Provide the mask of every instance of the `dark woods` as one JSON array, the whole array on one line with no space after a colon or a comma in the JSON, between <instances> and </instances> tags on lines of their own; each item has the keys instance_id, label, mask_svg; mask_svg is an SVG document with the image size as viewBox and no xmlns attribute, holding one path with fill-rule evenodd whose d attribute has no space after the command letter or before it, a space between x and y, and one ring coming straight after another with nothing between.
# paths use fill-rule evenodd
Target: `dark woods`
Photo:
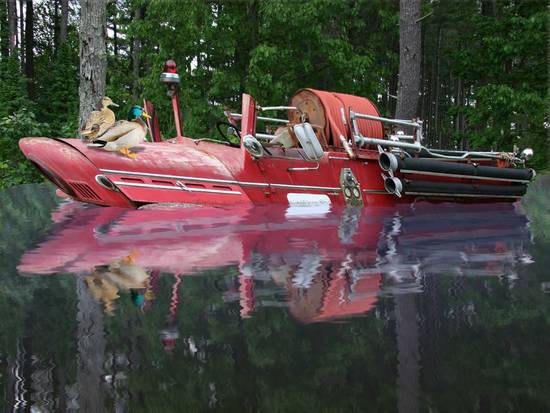
<instances>
[{"instance_id":1,"label":"dark woods","mask_svg":"<svg viewBox=\"0 0 550 413\"><path fill-rule=\"evenodd\" d=\"M107 2L106 40L107 45L106 94L121 105L117 114L121 118L129 106L141 103L143 97L154 101L160 115L161 128L165 137L173 134L170 104L158 79L165 59L172 58L177 62L182 80L182 99L186 136L209 137L225 106L239 108L241 92L251 93L263 104L284 104L293 92L302 87L312 87L361 95L374 99L383 115L396 116L399 78L420 80L416 111L407 103L398 113L413 114L426 121L428 144L438 147L475 148L511 150L514 145L534 147L533 166L541 170L548 166L548 2L544 0L455 0L422 1L418 12L411 14L411 8L421 0L402 0L401 21L399 0L316 0L296 2L283 0L199 1L161 0L116 0ZM19 154L16 140L27 135L74 136L78 126L79 100L79 41L78 32L80 5L77 0L0 0L0 163L1 187L38 179ZM412 30L420 30L421 50L416 43L405 45L419 64L400 65L400 21Z\"/></svg>"}]
</instances>

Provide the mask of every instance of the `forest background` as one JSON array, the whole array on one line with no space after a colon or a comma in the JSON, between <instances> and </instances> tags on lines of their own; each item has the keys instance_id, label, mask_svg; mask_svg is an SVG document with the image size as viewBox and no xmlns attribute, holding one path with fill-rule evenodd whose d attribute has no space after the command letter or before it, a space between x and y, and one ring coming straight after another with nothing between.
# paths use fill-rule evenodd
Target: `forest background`
<instances>
[{"instance_id":1,"label":"forest background","mask_svg":"<svg viewBox=\"0 0 550 413\"><path fill-rule=\"evenodd\" d=\"M170 137L174 133L170 103L159 77L166 59L175 59L181 79L181 96L185 136L216 137L215 122L223 117L224 105L238 110L242 92L250 93L263 105L284 104L298 88L310 87L365 96L375 101L383 116L395 116L399 68L400 1L394 0L216 0L112 0L107 3L106 24L107 58L106 94L119 104L116 117L123 118L129 107L149 99L155 103L164 137ZM532 147L536 153L530 165L541 171L549 168L549 41L548 28L550 4L545 0L411 0L421 3L421 16L414 23L421 26L420 84L416 115L426 122L427 145L446 148L510 150L514 147ZM21 154L16 142L23 136L76 136L79 122L79 2L75 0L0 0L0 188L41 179Z\"/></svg>"}]
</instances>

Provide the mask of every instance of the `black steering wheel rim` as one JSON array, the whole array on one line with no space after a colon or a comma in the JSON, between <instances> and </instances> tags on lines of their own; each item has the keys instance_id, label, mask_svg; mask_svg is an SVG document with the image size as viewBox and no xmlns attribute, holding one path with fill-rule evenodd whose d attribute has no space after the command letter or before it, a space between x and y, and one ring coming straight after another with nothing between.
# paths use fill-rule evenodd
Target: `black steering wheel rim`
<instances>
[{"instance_id":1,"label":"black steering wheel rim","mask_svg":"<svg viewBox=\"0 0 550 413\"><path fill-rule=\"evenodd\" d=\"M218 121L216 124L216 128L218 132L226 142L228 142L230 146L235 147L240 147L240 144L238 144L231 142L228 135L223 131L221 127L224 126L233 128L236 133L236 134L239 139L239 141L241 141L241 137L240 132L235 125L225 121Z\"/></svg>"}]
</instances>

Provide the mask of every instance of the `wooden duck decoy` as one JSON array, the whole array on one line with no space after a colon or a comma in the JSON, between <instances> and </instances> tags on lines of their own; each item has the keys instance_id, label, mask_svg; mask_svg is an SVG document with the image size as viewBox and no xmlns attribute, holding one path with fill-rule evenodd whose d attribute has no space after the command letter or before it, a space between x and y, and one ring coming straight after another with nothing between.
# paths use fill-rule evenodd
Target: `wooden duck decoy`
<instances>
[{"instance_id":1,"label":"wooden duck decoy","mask_svg":"<svg viewBox=\"0 0 550 413\"><path fill-rule=\"evenodd\" d=\"M100 102L100 110L92 111L89 115L80 131L81 136L86 139L92 140L101 135L115 124L115 113L108 107L110 106L119 107L108 97L103 97Z\"/></svg>"},{"instance_id":2,"label":"wooden duck decoy","mask_svg":"<svg viewBox=\"0 0 550 413\"><path fill-rule=\"evenodd\" d=\"M114 314L115 303L119 298L119 291L131 291L136 304L140 306L143 304L144 295L147 285L149 274L144 268L134 263L138 252L132 252L127 256L105 265L99 265L94 268L90 276L85 277L85 281L88 288L96 300L102 302L106 313L110 315Z\"/></svg>"},{"instance_id":3,"label":"wooden duck decoy","mask_svg":"<svg viewBox=\"0 0 550 413\"><path fill-rule=\"evenodd\" d=\"M90 144L87 146L94 147L99 147L104 150L114 152L118 152L130 158L135 159L137 155L129 152L130 149L144 142L147 132L147 126L142 118L146 119L151 117L140 106L133 106L128 113L127 120L122 120L117 122Z\"/></svg>"}]
</instances>

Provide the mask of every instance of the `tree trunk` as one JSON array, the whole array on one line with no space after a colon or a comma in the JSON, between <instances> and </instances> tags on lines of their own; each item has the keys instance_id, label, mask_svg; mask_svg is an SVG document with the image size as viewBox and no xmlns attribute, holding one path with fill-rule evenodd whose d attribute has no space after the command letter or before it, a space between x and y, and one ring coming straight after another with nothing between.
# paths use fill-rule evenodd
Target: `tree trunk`
<instances>
[{"instance_id":1,"label":"tree trunk","mask_svg":"<svg viewBox=\"0 0 550 413\"><path fill-rule=\"evenodd\" d=\"M118 33L116 21L113 21L113 40L114 56L117 57L118 57Z\"/></svg>"},{"instance_id":2,"label":"tree trunk","mask_svg":"<svg viewBox=\"0 0 550 413\"><path fill-rule=\"evenodd\" d=\"M59 31L59 38L58 43L60 47L64 42L65 41L67 36L68 18L69 9L68 8L68 1L70 0L61 0L61 17Z\"/></svg>"},{"instance_id":3,"label":"tree trunk","mask_svg":"<svg viewBox=\"0 0 550 413\"><path fill-rule=\"evenodd\" d=\"M400 42L399 40L400 55L397 108L396 111L396 117L400 119L410 119L416 117L418 108L420 80L421 56L421 23L417 21L420 17L420 6L421 0L400 0Z\"/></svg>"},{"instance_id":4,"label":"tree trunk","mask_svg":"<svg viewBox=\"0 0 550 413\"><path fill-rule=\"evenodd\" d=\"M137 36L132 39L132 72L133 76L132 93L134 100L137 100L139 96L139 83L138 85L140 70L140 61L141 41ZM137 22L143 19L143 10L141 7L137 7L134 13L133 21Z\"/></svg>"},{"instance_id":5,"label":"tree trunk","mask_svg":"<svg viewBox=\"0 0 550 413\"><path fill-rule=\"evenodd\" d=\"M80 124L82 124L103 96L105 92L106 80L107 52L106 54L106 8L107 0L80 0L81 13L80 20L80 84L79 88L80 108Z\"/></svg>"},{"instance_id":6,"label":"tree trunk","mask_svg":"<svg viewBox=\"0 0 550 413\"><path fill-rule=\"evenodd\" d=\"M27 84L28 94L31 99L33 96L33 88L34 66L34 27L33 4L33 0L27 0L26 3L25 32L25 75L27 78Z\"/></svg>"},{"instance_id":7,"label":"tree trunk","mask_svg":"<svg viewBox=\"0 0 550 413\"><path fill-rule=\"evenodd\" d=\"M19 17L20 39L20 50L21 72L24 73L25 69L25 42L24 38L25 30L25 26L24 22L25 18L24 8L24 4L26 0L19 0Z\"/></svg>"},{"instance_id":8,"label":"tree trunk","mask_svg":"<svg viewBox=\"0 0 550 413\"><path fill-rule=\"evenodd\" d=\"M79 406L82 412L100 412L105 410L104 399L104 392L102 386L102 378L104 371L106 344L104 332L104 317L101 305L95 301L87 287L82 276L78 276L76 288L78 303L78 309L77 320L78 324L77 337L78 361L77 368L78 398ZM90 0L94 2L100 0Z\"/></svg>"},{"instance_id":9,"label":"tree trunk","mask_svg":"<svg viewBox=\"0 0 550 413\"><path fill-rule=\"evenodd\" d=\"M16 0L7 0L8 22L8 30L9 48L10 54L16 53L18 44L17 37L17 15Z\"/></svg>"},{"instance_id":10,"label":"tree trunk","mask_svg":"<svg viewBox=\"0 0 550 413\"><path fill-rule=\"evenodd\" d=\"M396 311L396 329L398 356L398 373L397 382L398 404L398 413L406 412L411 413L419 411L420 351L418 317L418 310L416 302L416 298L414 294L404 294L403 293L395 295Z\"/></svg>"},{"instance_id":11,"label":"tree trunk","mask_svg":"<svg viewBox=\"0 0 550 413\"><path fill-rule=\"evenodd\" d=\"M60 17L59 14L59 0L54 0L53 13L53 34L54 54L56 54L58 50L59 46Z\"/></svg>"},{"instance_id":12,"label":"tree trunk","mask_svg":"<svg viewBox=\"0 0 550 413\"><path fill-rule=\"evenodd\" d=\"M1 56L6 59L9 55L9 40L8 42L9 33L6 26L7 18L7 3L0 0L0 40Z\"/></svg>"},{"instance_id":13,"label":"tree trunk","mask_svg":"<svg viewBox=\"0 0 550 413\"><path fill-rule=\"evenodd\" d=\"M435 102L433 127L434 131L434 143L437 142L440 150L442 147L442 143L440 115L440 99L441 81L440 77L441 71L441 58L440 54L441 38L441 28L439 28L438 33L436 54L435 83Z\"/></svg>"}]
</instances>

